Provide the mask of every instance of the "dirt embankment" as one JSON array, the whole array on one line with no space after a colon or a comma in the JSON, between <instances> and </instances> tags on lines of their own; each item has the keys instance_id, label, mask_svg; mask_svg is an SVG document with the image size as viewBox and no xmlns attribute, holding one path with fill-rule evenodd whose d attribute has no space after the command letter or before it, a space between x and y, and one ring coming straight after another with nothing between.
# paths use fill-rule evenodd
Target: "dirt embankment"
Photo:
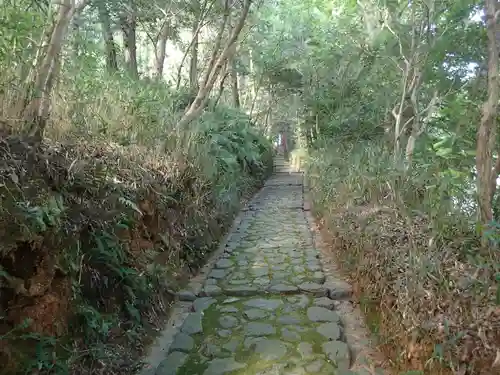
<instances>
[{"instance_id":1,"label":"dirt embankment","mask_svg":"<svg viewBox=\"0 0 500 375\"><path fill-rule=\"evenodd\" d=\"M124 149L109 144L93 145L82 143L71 145L52 144L34 148L12 137L0 140L0 373L8 375L21 373L46 374L133 373L148 337L160 327L172 300L171 292L202 265L206 255L214 248L238 209L236 201L256 188L269 171L265 168L252 168L241 172L252 183L243 190L238 190L232 204L221 202L214 192L213 181L207 181L192 160L181 155L152 158L140 150Z\"/></svg>"},{"instance_id":2,"label":"dirt embankment","mask_svg":"<svg viewBox=\"0 0 500 375\"><path fill-rule=\"evenodd\" d=\"M378 339L378 344L398 373L467 375L491 375L500 373L500 317L498 279L498 258L480 251L478 239L472 234L458 227L438 238L432 229L431 222L424 214L408 216L388 201L386 205L367 205L344 207L332 203L331 209L317 208L317 214L323 231L329 235L332 249L340 266L353 284L356 300L365 314L366 322ZM484 260L481 264L477 263L478 258Z\"/></svg>"}]
</instances>

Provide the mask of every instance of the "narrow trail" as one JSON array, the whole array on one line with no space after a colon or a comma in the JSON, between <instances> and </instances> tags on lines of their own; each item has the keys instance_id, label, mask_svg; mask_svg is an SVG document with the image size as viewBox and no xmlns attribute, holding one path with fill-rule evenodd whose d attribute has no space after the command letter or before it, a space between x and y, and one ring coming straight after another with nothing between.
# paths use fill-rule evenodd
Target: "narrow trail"
<instances>
[{"instance_id":1,"label":"narrow trail","mask_svg":"<svg viewBox=\"0 0 500 375\"><path fill-rule=\"evenodd\" d=\"M351 374L351 348L347 345L340 315L334 309L336 300L350 296L350 287L340 282L326 281L319 251L315 247L304 197L304 174L290 172L288 164L282 159L276 159L275 173L248 205L235 224L213 267L208 266L208 278L192 282L192 290L180 292L181 305L163 340L153 350L158 365L153 364L148 373L158 375L218 375L223 374L246 375L262 375Z\"/></svg>"}]
</instances>

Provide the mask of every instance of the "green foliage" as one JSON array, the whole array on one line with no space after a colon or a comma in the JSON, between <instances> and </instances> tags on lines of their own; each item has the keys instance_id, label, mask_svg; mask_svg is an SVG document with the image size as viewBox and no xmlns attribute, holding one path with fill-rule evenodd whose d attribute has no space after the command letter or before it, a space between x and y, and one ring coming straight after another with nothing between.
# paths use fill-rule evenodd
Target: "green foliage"
<instances>
[{"instance_id":1,"label":"green foliage","mask_svg":"<svg viewBox=\"0 0 500 375\"><path fill-rule=\"evenodd\" d=\"M71 20L61 53L61 62L55 69L49 121L43 146L32 149L15 138L0 139L0 232L2 239L0 255L0 294L0 310L4 311L11 302L27 298L29 308L41 307L30 324L17 327L12 315L0 316L0 363L8 362L7 374L36 372L40 374L135 373L140 360L142 345L160 326L167 313L175 290L200 266L215 247L239 208L241 200L262 183L272 167L272 146L245 111L211 103L200 118L181 130L176 125L183 112L193 99L193 91L185 87L177 89L163 79L151 79L151 66L154 61L150 48L163 25L168 24L168 42L182 45L179 36L184 27L191 28L198 16L195 4L175 1L134 2L104 1L91 1L83 12ZM37 71L46 50L45 42L56 19L57 5L21 1L5 1L0 7L0 71L0 137L17 132L22 124L23 110L31 96ZM127 73L126 45L121 45L125 19L136 9L139 78ZM119 69L108 69L103 41L103 14L108 16ZM208 28L219 23L221 9L217 4L207 18ZM41 279L44 287L34 292L25 288L36 284ZM8 349L23 355L10 356L4 352L5 342ZM54 306L55 312L45 308L45 297ZM170 66L167 73L176 73L178 67ZM54 329L59 322L64 329Z\"/></svg>"},{"instance_id":2,"label":"green foliage","mask_svg":"<svg viewBox=\"0 0 500 375\"><path fill-rule=\"evenodd\" d=\"M478 16L484 5L476 0L403 2L357 1L306 1L299 3L283 0L266 8L252 45L261 74L266 75L266 70L283 74L292 69L301 73L301 92L292 100L288 81L269 79L273 95L279 97L277 112L286 113L283 120L293 124L302 148L293 152L294 163L305 166L310 180L315 209L345 246L337 251L341 261L360 285L373 305L367 313L370 321L383 322L377 333L389 337L400 337L417 325L425 334L418 342L429 351L421 355L422 364L429 373L438 373L438 366L458 368L458 353L465 350L463 334L479 320L492 327L488 311L497 305L499 257L494 249L498 241L498 229L494 222L486 235L494 247L488 250L480 249L477 229L476 178L476 132L481 119L481 107L486 99L486 30ZM485 351L483 359L471 359L470 371L489 373L497 348L493 342L499 336L490 329L492 340L487 345L474 341L475 346ZM423 312L430 309L443 317L443 326L453 321L442 337L423 327L436 318ZM411 344L394 343L394 360ZM458 302L471 306L458 312L448 307ZM426 290L424 308L420 299L412 297ZM403 363L399 369L404 372L411 364ZM495 223L500 211L497 204L495 208ZM390 312L385 306L391 302ZM500 202L497 191L495 202Z\"/></svg>"}]
</instances>

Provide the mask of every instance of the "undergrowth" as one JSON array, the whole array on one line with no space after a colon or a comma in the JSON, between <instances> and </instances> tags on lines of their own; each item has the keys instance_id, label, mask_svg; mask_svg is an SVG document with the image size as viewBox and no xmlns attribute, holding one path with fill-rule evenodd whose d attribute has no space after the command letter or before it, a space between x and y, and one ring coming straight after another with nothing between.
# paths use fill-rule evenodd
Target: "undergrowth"
<instances>
[{"instance_id":1,"label":"undergrowth","mask_svg":"<svg viewBox=\"0 0 500 375\"><path fill-rule=\"evenodd\" d=\"M297 158L305 159L307 173L315 212L324 227L332 234L334 250L341 266L351 279L370 327L379 340L382 348L400 371L412 370L425 374L494 374L500 365L500 254L497 248L481 249L470 207L470 192L463 187L468 184L454 182L437 160L417 163L411 170L395 167L392 155L373 143L326 145L304 157L304 150L295 153ZM492 241L499 236L491 232Z\"/></svg>"},{"instance_id":2,"label":"undergrowth","mask_svg":"<svg viewBox=\"0 0 500 375\"><path fill-rule=\"evenodd\" d=\"M14 112L8 113L7 99L3 97L0 151L0 374L128 374L137 371L144 347L164 321L175 292L203 263L206 257L214 248L239 209L241 201L255 190L272 169L272 154L270 142L262 136L246 115L223 106L213 107L187 129L176 129L174 123L190 96L151 82L131 82L119 77L101 77L100 84L80 86L62 82L59 97L67 99L55 101L47 139L40 147L34 148L18 139ZM159 152L159 139L164 148Z\"/></svg>"}]
</instances>

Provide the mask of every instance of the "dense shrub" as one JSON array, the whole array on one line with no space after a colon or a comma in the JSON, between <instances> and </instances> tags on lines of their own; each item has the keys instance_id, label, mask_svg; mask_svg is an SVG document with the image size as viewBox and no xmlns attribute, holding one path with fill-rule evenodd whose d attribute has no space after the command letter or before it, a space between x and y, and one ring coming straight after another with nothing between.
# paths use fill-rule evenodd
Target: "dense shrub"
<instances>
[{"instance_id":1,"label":"dense shrub","mask_svg":"<svg viewBox=\"0 0 500 375\"><path fill-rule=\"evenodd\" d=\"M187 129L176 129L173 121L182 105L183 93L172 93L162 86L145 82L130 83L119 77L105 77L98 96L95 87L79 87L80 100L57 101L47 141L38 148L32 148L11 135L0 140L0 231L2 242L0 249L0 311L6 311L0 318L0 361L3 374L15 374L38 369L39 373L88 373L97 371L133 373L146 339L159 328L173 298L172 292L186 281L215 247L239 209L241 200L251 194L267 176L272 166L272 146L242 112L219 106L207 112ZM161 136L167 139L160 153L157 140ZM68 89L66 99L71 98L72 89Z\"/></svg>"},{"instance_id":2,"label":"dense shrub","mask_svg":"<svg viewBox=\"0 0 500 375\"><path fill-rule=\"evenodd\" d=\"M324 227L332 237L339 264L351 278L372 329L379 337L381 345L402 370L419 370L429 374L450 373L467 369L471 374L490 374L500 340L500 315L497 307L500 301L499 279L500 259L498 252L482 251L471 216L465 202L466 191L453 190L448 181L435 170L438 159L431 163L418 163L412 171L395 168L390 154L372 142L327 146L314 151L306 161L314 208ZM450 200L450 191L455 198Z\"/></svg>"}]
</instances>

